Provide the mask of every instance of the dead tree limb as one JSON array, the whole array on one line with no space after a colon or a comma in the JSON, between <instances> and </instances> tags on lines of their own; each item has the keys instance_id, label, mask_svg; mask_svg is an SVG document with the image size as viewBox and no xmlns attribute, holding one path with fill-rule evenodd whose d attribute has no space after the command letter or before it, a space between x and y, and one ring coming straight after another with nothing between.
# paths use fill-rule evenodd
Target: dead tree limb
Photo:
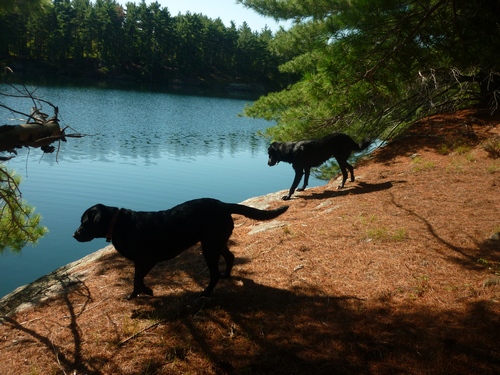
<instances>
[{"instance_id":1,"label":"dead tree limb","mask_svg":"<svg viewBox=\"0 0 500 375\"><path fill-rule=\"evenodd\" d=\"M5 109L17 115L21 115L25 117L25 123L14 125L0 125L0 152L8 152L16 154L16 149L24 147L30 147L39 148L46 153L51 153L56 149L51 144L58 141L66 141L66 138L82 138L84 135L78 133L74 134L66 134L65 131L68 127L61 129L58 118L59 112L59 108L48 101L34 97L32 93L23 84L22 89L11 86L17 94L10 94L0 93L1 96L7 96L15 98L19 98L30 99L33 105L29 114L20 111L0 103L0 107ZM41 107L40 103L44 103L52 107L54 112L52 117L41 111ZM0 161L6 161L14 156L0 156Z\"/></svg>"},{"instance_id":2,"label":"dead tree limb","mask_svg":"<svg viewBox=\"0 0 500 375\"><path fill-rule=\"evenodd\" d=\"M6 125L0 126L0 151L12 151L16 148L27 147L40 147L48 145L56 139L64 140L64 135L57 121L49 121L45 123L29 123L17 125Z\"/></svg>"}]
</instances>

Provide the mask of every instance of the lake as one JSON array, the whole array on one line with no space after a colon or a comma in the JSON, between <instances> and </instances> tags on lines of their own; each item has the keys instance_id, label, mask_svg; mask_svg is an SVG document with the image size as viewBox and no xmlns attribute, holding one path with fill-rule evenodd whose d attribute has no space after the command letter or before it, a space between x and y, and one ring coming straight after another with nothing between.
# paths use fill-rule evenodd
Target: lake
<instances>
[{"instance_id":1,"label":"lake","mask_svg":"<svg viewBox=\"0 0 500 375\"><path fill-rule=\"evenodd\" d=\"M85 209L97 203L139 210L163 210L190 199L202 197L211 197L229 202L240 202L246 199L289 188L294 174L290 164L282 163L271 168L267 166L267 141L256 133L273 125L269 122L239 116L250 99L227 94L215 96L184 94L176 92L47 85L37 86L36 95L58 106L61 126L71 126L66 132L88 134L83 138L68 138L68 142L61 142L59 153L44 154L38 149L20 149L18 156L7 163L8 168L16 170L23 178L21 189L23 196L43 217L43 223L51 231L35 246L26 246L20 254L5 252L0 257L0 297L70 262L74 261L107 245L103 238L87 243L79 243L71 237ZM15 101L11 98L0 98L0 102L28 114L32 105L29 101ZM0 109L0 124L18 124L11 119L19 116ZM326 183L311 176L310 187ZM44 104L42 110L52 116L52 108ZM7 87L0 85L0 92L6 92Z\"/></svg>"}]
</instances>

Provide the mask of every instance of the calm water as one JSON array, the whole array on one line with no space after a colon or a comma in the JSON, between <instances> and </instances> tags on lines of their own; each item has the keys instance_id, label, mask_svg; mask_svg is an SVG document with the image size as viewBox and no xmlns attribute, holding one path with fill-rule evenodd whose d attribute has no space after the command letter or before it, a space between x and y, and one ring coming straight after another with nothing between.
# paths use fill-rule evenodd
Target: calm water
<instances>
[{"instance_id":1,"label":"calm water","mask_svg":"<svg viewBox=\"0 0 500 375\"><path fill-rule=\"evenodd\" d=\"M155 92L74 87L38 87L36 94L58 106L62 126L70 125L75 131L92 136L61 143L60 153L42 155L41 150L19 150L19 155L7 164L9 168L14 169L24 178L21 187L24 198L42 214L44 224L51 231L35 247L27 246L18 256L7 252L0 256L0 297L25 284L55 269L104 247L106 243L104 239L97 239L89 243L79 243L70 236L78 226L82 212L95 203L100 203L139 210L159 210L169 208L188 199L203 197L211 197L230 202L240 202L248 198L288 188L293 178L293 171L290 165L282 163L271 168L267 166L267 141L255 134L273 124L262 120L249 119L239 116L248 100ZM0 102L28 113L32 104L26 101L22 103L0 98ZM17 122L8 120L17 116L0 109L0 124ZM310 186L325 184L311 177ZM52 115L52 109L44 104L43 111ZM5 86L0 86L0 91L5 92ZM65 133L74 133L69 128Z\"/></svg>"}]
</instances>

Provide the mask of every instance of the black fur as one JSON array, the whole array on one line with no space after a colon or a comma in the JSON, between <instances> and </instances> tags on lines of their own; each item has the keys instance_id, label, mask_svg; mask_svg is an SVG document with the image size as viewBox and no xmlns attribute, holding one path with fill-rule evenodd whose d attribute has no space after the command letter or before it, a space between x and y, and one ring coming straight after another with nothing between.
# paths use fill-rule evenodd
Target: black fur
<instances>
[{"instance_id":1,"label":"black fur","mask_svg":"<svg viewBox=\"0 0 500 375\"><path fill-rule=\"evenodd\" d=\"M173 258L199 241L202 245L202 251L210 273L210 282L201 296L208 296L212 291L221 277L229 277L234 261L234 256L227 247L227 242L231 235L234 225L231 214L239 214L257 220L267 220L275 218L288 210L288 205L272 210L262 210L238 204L231 204L208 198L203 198L185 202L166 211L152 212L140 212L97 204L86 210L82 216L80 226L72 236L81 243L97 238L111 237L113 245L118 252L135 263L134 289L127 299L133 298L140 294L153 295L153 291L144 284L143 280L156 263ZM217 264L221 254L225 260L226 264L225 274L221 275Z\"/></svg>"},{"instance_id":2,"label":"black fur","mask_svg":"<svg viewBox=\"0 0 500 375\"><path fill-rule=\"evenodd\" d=\"M308 183L311 167L317 167L332 157L336 159L342 172L343 178L342 182L339 188L343 188L348 177L347 170L349 170L351 177L351 181L354 181L354 169L347 161L353 151L361 151L368 147L371 141L364 141L358 145L352 138L345 134L339 133L333 133L316 140L304 140L296 142L273 142L268 149L268 165L273 166L281 161L291 163L295 173L295 177L289 191L288 195L282 197L283 200L288 200L296 190L301 191L305 189ZM302 188L297 189L297 187L304 174L304 183Z\"/></svg>"}]
</instances>

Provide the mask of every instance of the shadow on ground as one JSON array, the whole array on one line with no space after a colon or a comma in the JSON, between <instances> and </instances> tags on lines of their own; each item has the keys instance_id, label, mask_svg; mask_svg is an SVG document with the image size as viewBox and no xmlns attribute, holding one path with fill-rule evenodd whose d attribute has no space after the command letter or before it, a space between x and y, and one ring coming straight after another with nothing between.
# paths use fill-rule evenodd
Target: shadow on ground
<instances>
[{"instance_id":1,"label":"shadow on ground","mask_svg":"<svg viewBox=\"0 0 500 375\"><path fill-rule=\"evenodd\" d=\"M92 339L93 332L84 331L79 320L94 298L83 281L80 286L64 295L72 340L71 350L60 348L49 336L45 336L6 316L2 323L21 332L57 354L61 368L67 372L75 370L87 374L105 374L103 363L111 361L116 371L120 369L120 356L135 355L143 373L166 373L165 366L192 361L194 356L203 358L215 374L326 374L419 373L491 374L500 372L500 352L496 343L500 325L499 317L488 302L471 303L463 311L429 308L420 304L394 302L390 296L374 303L349 295L326 295L313 288L284 290L257 283L245 276L221 281L210 298L197 298L199 292L187 291L160 294L154 297L141 297L128 303L133 320L146 322L146 329L124 338L117 327L115 347L112 358L103 358L96 354L87 358L82 350L82 343ZM200 292L208 278L198 249L194 247L172 261L158 265L148 278L150 286L177 285L175 270L190 275L200 286ZM131 285L131 270L117 253L109 253L101 262L102 272L109 272L112 267L123 270L125 285ZM144 345L152 346L161 359L152 359L140 352ZM87 302L76 305L71 302L70 294L77 294Z\"/></svg>"}]
</instances>

